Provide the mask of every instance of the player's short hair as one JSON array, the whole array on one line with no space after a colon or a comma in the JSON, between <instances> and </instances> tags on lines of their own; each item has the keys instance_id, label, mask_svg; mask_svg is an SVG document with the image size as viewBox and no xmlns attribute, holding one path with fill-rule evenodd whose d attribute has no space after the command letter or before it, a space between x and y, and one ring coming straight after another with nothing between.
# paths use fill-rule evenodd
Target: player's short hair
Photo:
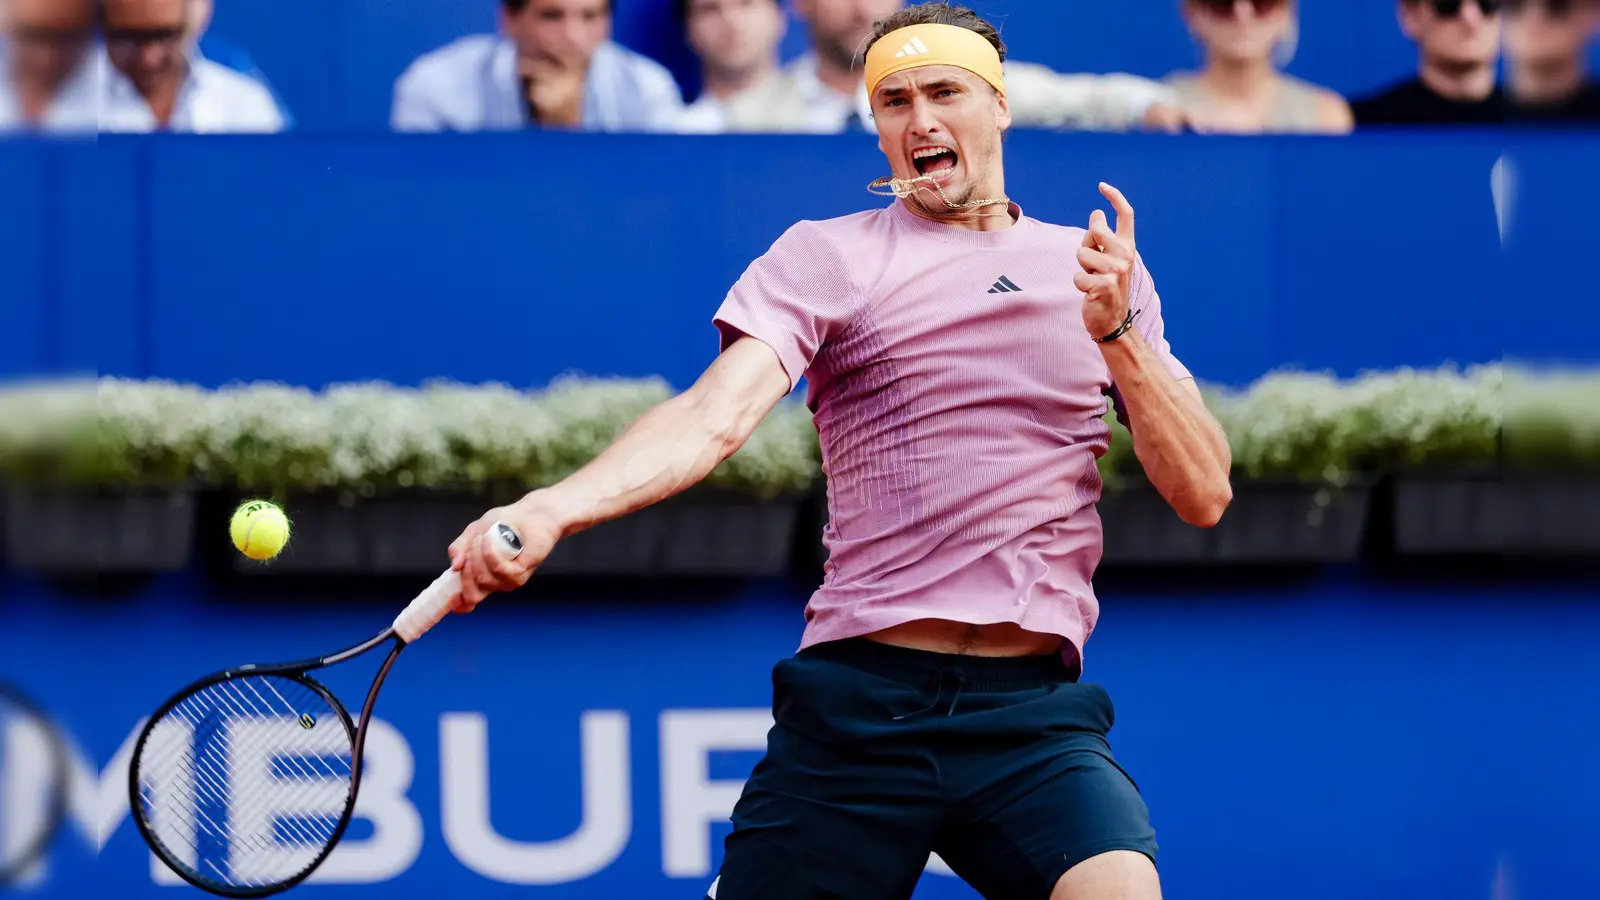
<instances>
[{"instance_id":1,"label":"player's short hair","mask_svg":"<svg viewBox=\"0 0 1600 900\"><path fill-rule=\"evenodd\" d=\"M862 57L876 43L889 34L902 28L920 25L935 24L959 27L975 32L988 41L998 52L1001 62L1005 62L1007 51L997 28L973 10L959 5L953 5L946 0L930 0L925 2L905 7L875 23L870 37L862 52Z\"/></svg>"}]
</instances>

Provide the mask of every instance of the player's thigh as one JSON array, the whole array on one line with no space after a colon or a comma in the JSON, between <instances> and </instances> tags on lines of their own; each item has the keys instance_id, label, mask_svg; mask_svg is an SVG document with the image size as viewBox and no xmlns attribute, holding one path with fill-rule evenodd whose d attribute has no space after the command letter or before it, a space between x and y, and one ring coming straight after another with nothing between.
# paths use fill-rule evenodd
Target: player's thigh
<instances>
[{"instance_id":1,"label":"player's thigh","mask_svg":"<svg viewBox=\"0 0 1600 900\"><path fill-rule=\"evenodd\" d=\"M774 720L765 754L750 776L732 814L733 831L725 841L725 858L716 882L717 900L902 900L910 897L931 851L941 800L939 772L923 730L934 728L925 717L905 717L927 702L917 691L814 656L803 656L780 663L774 670Z\"/></svg>"},{"instance_id":2,"label":"player's thigh","mask_svg":"<svg viewBox=\"0 0 1600 900\"><path fill-rule=\"evenodd\" d=\"M769 750L748 780L732 814L733 830L725 841L724 860L710 893L717 900L903 900L910 897L929 856L937 815L937 775L914 766L902 768L863 755L822 744L779 723L769 735Z\"/></svg>"},{"instance_id":3,"label":"player's thigh","mask_svg":"<svg viewBox=\"0 0 1600 900\"><path fill-rule=\"evenodd\" d=\"M1104 898L1136 897L1144 900L1153 881L1157 845L1148 810L1132 778L1113 760L1108 746L1096 735L1058 739L1059 748L1045 759L1007 777L996 790L1004 794L983 805L981 817L961 821L940 834L935 849L957 874L990 900L1059 900L1058 885L1065 884L1073 900L1100 900L1103 884L1126 870L1133 879ZM1127 857L1117 854L1109 863L1101 856L1122 850L1143 858L1144 866L1117 864Z\"/></svg>"},{"instance_id":4,"label":"player's thigh","mask_svg":"<svg viewBox=\"0 0 1600 900\"><path fill-rule=\"evenodd\" d=\"M1092 857L1077 864L1058 880L1050 896L1050 900L1161 900L1160 880L1152 859L1141 852L1129 850L1111 850Z\"/></svg>"}]
</instances>

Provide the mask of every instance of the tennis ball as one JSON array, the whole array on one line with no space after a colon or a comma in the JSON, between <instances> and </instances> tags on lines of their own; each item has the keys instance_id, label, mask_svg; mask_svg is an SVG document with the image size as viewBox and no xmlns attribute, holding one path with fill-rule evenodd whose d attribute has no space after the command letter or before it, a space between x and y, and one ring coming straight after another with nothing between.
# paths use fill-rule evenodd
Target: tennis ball
<instances>
[{"instance_id":1,"label":"tennis ball","mask_svg":"<svg viewBox=\"0 0 1600 900\"><path fill-rule=\"evenodd\" d=\"M230 522L230 534L235 547L248 558L260 561L272 559L279 554L288 542L290 534L290 523L284 511L275 504L264 500L247 500L237 508Z\"/></svg>"}]
</instances>

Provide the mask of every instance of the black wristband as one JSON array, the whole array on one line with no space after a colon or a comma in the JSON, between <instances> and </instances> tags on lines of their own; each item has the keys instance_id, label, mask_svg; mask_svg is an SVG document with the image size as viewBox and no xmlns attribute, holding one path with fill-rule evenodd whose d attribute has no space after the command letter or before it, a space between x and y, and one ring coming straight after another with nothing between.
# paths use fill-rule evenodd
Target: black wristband
<instances>
[{"instance_id":1,"label":"black wristband","mask_svg":"<svg viewBox=\"0 0 1600 900\"><path fill-rule=\"evenodd\" d=\"M1142 311L1130 309L1128 316L1119 328L1104 337L1094 339L1096 343L1106 343L1118 339L1132 328L1136 319Z\"/></svg>"}]
</instances>

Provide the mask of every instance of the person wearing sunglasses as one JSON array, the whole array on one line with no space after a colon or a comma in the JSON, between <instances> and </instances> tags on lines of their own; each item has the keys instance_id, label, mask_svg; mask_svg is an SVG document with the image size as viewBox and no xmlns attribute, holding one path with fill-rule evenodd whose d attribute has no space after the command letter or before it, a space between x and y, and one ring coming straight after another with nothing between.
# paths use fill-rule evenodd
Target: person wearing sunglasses
<instances>
[{"instance_id":1,"label":"person wearing sunglasses","mask_svg":"<svg viewBox=\"0 0 1600 900\"><path fill-rule=\"evenodd\" d=\"M108 132L270 133L285 130L286 120L271 92L258 81L204 58L196 51L195 28L200 7L185 0L102 0L100 16L106 57L110 64L101 109L101 131Z\"/></svg>"},{"instance_id":2,"label":"person wearing sunglasses","mask_svg":"<svg viewBox=\"0 0 1600 900\"><path fill-rule=\"evenodd\" d=\"M98 125L98 101L93 73L94 6L92 0L0 0L0 97L0 132L28 131L82 133L95 133Z\"/></svg>"},{"instance_id":3,"label":"person wearing sunglasses","mask_svg":"<svg viewBox=\"0 0 1600 900\"><path fill-rule=\"evenodd\" d=\"M1279 61L1294 44L1297 25L1294 0L1182 0L1183 19L1205 55L1204 67L1197 73L1177 72L1165 78L1176 90L1185 117L1196 132L1248 134L1283 133L1347 134L1355 125L1347 102L1334 92L1282 73Z\"/></svg>"},{"instance_id":4,"label":"person wearing sunglasses","mask_svg":"<svg viewBox=\"0 0 1600 900\"><path fill-rule=\"evenodd\" d=\"M1400 29L1418 46L1419 62L1417 75L1351 104L1358 127L1415 124L1496 124L1504 119L1504 95L1495 71L1500 51L1501 0L1397 0Z\"/></svg>"},{"instance_id":5,"label":"person wearing sunglasses","mask_svg":"<svg viewBox=\"0 0 1600 900\"><path fill-rule=\"evenodd\" d=\"M1501 0L1505 11L1505 51L1507 58L1507 123L1543 126L1600 124L1600 80L1587 71L1586 52L1600 30L1600 0Z\"/></svg>"}]
</instances>

